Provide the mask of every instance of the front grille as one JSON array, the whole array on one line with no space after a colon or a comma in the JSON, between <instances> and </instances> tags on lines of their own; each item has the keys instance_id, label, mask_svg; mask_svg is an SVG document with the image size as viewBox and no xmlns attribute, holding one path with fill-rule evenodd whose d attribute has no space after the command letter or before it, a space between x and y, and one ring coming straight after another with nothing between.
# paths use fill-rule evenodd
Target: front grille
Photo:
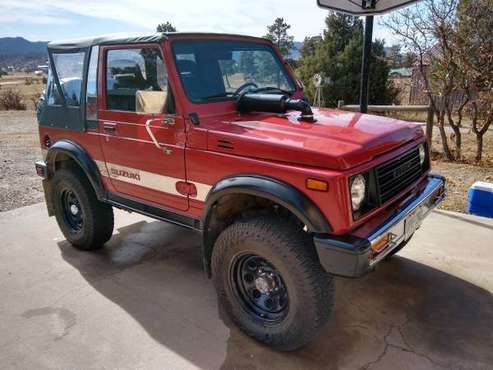
<instances>
[{"instance_id":1,"label":"front grille","mask_svg":"<svg viewBox=\"0 0 493 370\"><path fill-rule=\"evenodd\" d=\"M417 147L402 155L381 165L375 169L375 170L379 201L381 205L387 202L420 178L426 169L425 166L421 166L420 162L419 149Z\"/></svg>"}]
</instances>

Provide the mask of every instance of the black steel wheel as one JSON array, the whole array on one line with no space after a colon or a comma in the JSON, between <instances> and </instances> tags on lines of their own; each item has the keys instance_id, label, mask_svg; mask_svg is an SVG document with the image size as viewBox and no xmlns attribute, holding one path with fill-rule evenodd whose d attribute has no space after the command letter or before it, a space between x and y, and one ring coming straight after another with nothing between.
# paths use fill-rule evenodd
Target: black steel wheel
<instances>
[{"instance_id":1,"label":"black steel wheel","mask_svg":"<svg viewBox=\"0 0 493 370\"><path fill-rule=\"evenodd\" d=\"M111 206L100 202L97 197L92 186L82 171L77 168L63 169L56 171L52 179L52 196L54 212L59 226L65 237L71 244L80 249L87 250L92 250L100 248L111 238L114 225L113 211Z\"/></svg>"},{"instance_id":2,"label":"black steel wheel","mask_svg":"<svg viewBox=\"0 0 493 370\"><path fill-rule=\"evenodd\" d=\"M81 205L79 200L73 190L69 189L65 189L61 195L62 206L63 210L63 214L65 221L69 227L71 232L75 234L82 230L84 221L84 217Z\"/></svg>"},{"instance_id":3,"label":"black steel wheel","mask_svg":"<svg viewBox=\"0 0 493 370\"><path fill-rule=\"evenodd\" d=\"M235 222L224 230L219 236L214 245L211 264L212 276L221 310L247 334L259 341L278 350L287 351L295 350L306 345L318 335L328 320L332 309L334 289L332 276L326 273L321 266L311 237L289 220L273 216L258 216L260 217Z\"/></svg>"},{"instance_id":4,"label":"black steel wheel","mask_svg":"<svg viewBox=\"0 0 493 370\"><path fill-rule=\"evenodd\" d=\"M252 254L245 254L237 257L231 266L230 273L230 283L234 290L240 303L246 311L267 322L280 322L286 315L289 308L289 299L288 292L283 279L279 272L273 265L263 258Z\"/></svg>"}]
</instances>

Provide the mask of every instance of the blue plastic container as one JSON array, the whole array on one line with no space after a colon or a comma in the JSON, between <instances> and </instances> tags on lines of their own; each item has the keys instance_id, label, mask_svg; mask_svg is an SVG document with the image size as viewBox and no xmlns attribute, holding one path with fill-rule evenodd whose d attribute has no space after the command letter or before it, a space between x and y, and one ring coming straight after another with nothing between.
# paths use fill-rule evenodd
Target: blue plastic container
<instances>
[{"instance_id":1,"label":"blue plastic container","mask_svg":"<svg viewBox=\"0 0 493 370\"><path fill-rule=\"evenodd\" d=\"M493 218L493 184L485 182L475 182L471 187L468 192L468 213L476 215L486 217Z\"/></svg>"}]
</instances>

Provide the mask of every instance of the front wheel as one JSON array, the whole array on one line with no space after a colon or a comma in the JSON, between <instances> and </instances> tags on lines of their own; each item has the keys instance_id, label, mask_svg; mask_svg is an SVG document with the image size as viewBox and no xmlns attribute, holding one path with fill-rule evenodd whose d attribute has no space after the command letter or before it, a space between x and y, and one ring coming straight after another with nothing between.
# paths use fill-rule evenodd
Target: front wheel
<instances>
[{"instance_id":1,"label":"front wheel","mask_svg":"<svg viewBox=\"0 0 493 370\"><path fill-rule=\"evenodd\" d=\"M78 248L84 250L92 250L100 248L111 238L114 225L114 219L112 207L99 201L91 185L83 173L79 169L61 169L56 172L53 178L53 198L55 215L59 226L66 239L73 245Z\"/></svg>"},{"instance_id":2,"label":"front wheel","mask_svg":"<svg viewBox=\"0 0 493 370\"><path fill-rule=\"evenodd\" d=\"M290 222L271 217L264 217L250 220L237 222L227 228L219 237L214 246L212 260L212 273L220 304L228 315L249 335L263 343L278 350L289 351L303 347L316 337L329 319L333 304L334 286L332 277L324 271L319 262L314 246L307 234L295 227Z\"/></svg>"}]
</instances>

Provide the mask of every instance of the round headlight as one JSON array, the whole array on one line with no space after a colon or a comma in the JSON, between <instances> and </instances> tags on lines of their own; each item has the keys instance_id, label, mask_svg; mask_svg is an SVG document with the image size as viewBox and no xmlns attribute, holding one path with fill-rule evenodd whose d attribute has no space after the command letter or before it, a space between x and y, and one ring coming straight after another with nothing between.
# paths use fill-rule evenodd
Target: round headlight
<instances>
[{"instance_id":1,"label":"round headlight","mask_svg":"<svg viewBox=\"0 0 493 370\"><path fill-rule=\"evenodd\" d=\"M366 181L364 175L356 175L352 180L350 189L351 191L351 195L352 207L355 212L360 209L365 199L366 193Z\"/></svg>"},{"instance_id":2,"label":"round headlight","mask_svg":"<svg viewBox=\"0 0 493 370\"><path fill-rule=\"evenodd\" d=\"M424 144L421 144L419 147L419 152L420 162L421 166L423 166L425 162L426 158L426 150Z\"/></svg>"}]
</instances>

